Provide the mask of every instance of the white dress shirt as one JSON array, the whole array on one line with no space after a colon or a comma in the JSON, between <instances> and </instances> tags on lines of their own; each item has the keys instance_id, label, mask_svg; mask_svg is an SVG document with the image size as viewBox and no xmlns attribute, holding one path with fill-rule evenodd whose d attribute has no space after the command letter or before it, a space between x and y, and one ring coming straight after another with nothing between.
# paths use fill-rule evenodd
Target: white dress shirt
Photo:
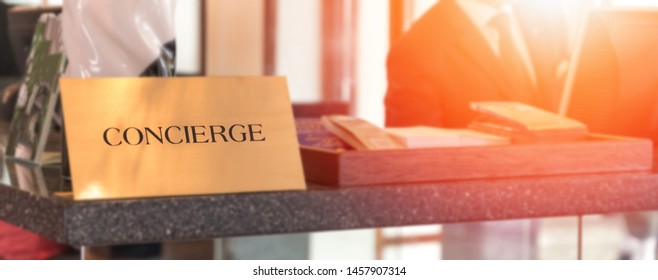
<instances>
[{"instance_id":1,"label":"white dress shirt","mask_svg":"<svg viewBox=\"0 0 658 280\"><path fill-rule=\"evenodd\" d=\"M491 20L503 9L511 15L512 19L512 34L514 42L524 64L533 85L536 85L536 76L530 55L518 22L511 8L506 6L499 8L477 0L457 0L458 4L482 34L489 46L496 55L500 56L499 43L500 37L497 29L490 25Z\"/></svg>"}]
</instances>

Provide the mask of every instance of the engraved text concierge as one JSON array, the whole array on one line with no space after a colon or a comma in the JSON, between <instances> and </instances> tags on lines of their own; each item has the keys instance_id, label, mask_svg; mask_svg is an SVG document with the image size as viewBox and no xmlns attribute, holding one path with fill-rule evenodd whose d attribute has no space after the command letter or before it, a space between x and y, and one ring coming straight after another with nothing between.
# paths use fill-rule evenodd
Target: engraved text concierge
<instances>
[{"instance_id":1,"label":"engraved text concierge","mask_svg":"<svg viewBox=\"0 0 658 280\"><path fill-rule=\"evenodd\" d=\"M123 129L115 127L107 128L103 133L103 139L106 144L110 146L130 145L133 146L141 145L170 144L174 145L183 144L219 143L237 142L261 142L266 141L262 124L234 124L232 125L201 125L179 126L157 127L130 127Z\"/></svg>"}]
</instances>

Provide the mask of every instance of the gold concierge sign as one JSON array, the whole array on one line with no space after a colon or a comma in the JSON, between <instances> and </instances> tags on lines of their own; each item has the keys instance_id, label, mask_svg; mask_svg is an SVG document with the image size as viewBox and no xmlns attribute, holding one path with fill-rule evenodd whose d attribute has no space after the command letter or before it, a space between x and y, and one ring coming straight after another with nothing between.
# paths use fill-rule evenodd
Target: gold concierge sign
<instances>
[{"instance_id":1,"label":"gold concierge sign","mask_svg":"<svg viewBox=\"0 0 658 280\"><path fill-rule=\"evenodd\" d=\"M86 200L209 194L304 189L305 185L292 111L285 78L279 77L192 77L188 78L137 78L61 79L62 98L74 196L75 200Z\"/></svg>"}]
</instances>

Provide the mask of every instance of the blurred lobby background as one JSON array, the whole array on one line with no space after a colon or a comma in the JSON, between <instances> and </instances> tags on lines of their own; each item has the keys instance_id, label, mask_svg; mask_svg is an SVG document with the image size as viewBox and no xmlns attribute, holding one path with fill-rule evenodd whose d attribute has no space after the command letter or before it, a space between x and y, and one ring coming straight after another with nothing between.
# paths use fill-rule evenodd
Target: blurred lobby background
<instances>
[{"instance_id":1,"label":"blurred lobby background","mask_svg":"<svg viewBox=\"0 0 658 280\"><path fill-rule=\"evenodd\" d=\"M391 42L437 1L433 0L235 0L178 0L177 5L177 66L179 74L190 75L278 75L287 76L293 103L343 102L347 104L351 113L380 126L384 123L384 96L386 92L386 59ZM233 238L215 241L215 257L227 256L238 259L267 258L352 259L441 259L441 225L429 225L417 227L374 229L276 236ZM644 230L638 233L628 229L622 214L587 216L583 218L583 259L655 259L656 238L658 234L658 221L655 213L642 213ZM535 258L542 259L576 259L578 247L578 217L539 219ZM564 3L573 7L570 23L576 26L582 18L582 12L590 7L611 6L658 7L658 0L623 0L609 1L569 0ZM9 0L4 3L23 5L60 5L62 0ZM515 248L519 250L533 250L529 248Z\"/></svg>"}]
</instances>

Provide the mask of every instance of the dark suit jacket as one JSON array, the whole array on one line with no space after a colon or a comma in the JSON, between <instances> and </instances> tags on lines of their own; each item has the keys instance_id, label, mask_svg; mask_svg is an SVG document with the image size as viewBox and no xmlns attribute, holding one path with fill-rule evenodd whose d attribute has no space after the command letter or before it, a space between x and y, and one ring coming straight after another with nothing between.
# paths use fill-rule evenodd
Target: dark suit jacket
<instances>
[{"instance_id":1,"label":"dark suit jacket","mask_svg":"<svg viewBox=\"0 0 658 280\"><path fill-rule=\"evenodd\" d=\"M512 75L490 48L480 32L454 0L443 0L432 8L422 17L392 46L388 60L388 89L386 99L386 122L388 126L401 126L424 125L451 127L464 127L472 120L473 114L469 107L469 103L475 101L517 101L546 108L558 105L551 105L554 92L562 89L557 80L553 78L558 61L566 57L566 42L564 33L544 28L550 26L556 30L556 15L540 17L533 13L543 14L540 8L525 1L520 1L525 7L519 6L516 14L522 28L537 77L537 87L530 87L525 83L514 79ZM548 0L542 3L557 2ZM538 20L544 18L548 23Z\"/></svg>"}]
</instances>

